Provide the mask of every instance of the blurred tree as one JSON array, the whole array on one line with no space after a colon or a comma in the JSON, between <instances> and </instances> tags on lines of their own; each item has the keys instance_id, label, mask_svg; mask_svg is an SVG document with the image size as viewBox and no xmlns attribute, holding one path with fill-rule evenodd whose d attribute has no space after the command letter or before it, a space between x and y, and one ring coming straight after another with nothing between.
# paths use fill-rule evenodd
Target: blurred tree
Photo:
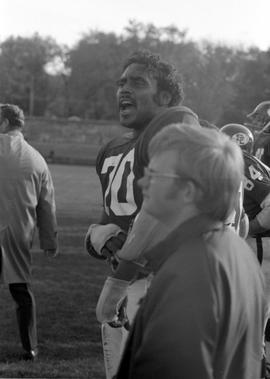
<instances>
[{"instance_id":1,"label":"blurred tree","mask_svg":"<svg viewBox=\"0 0 270 379\"><path fill-rule=\"evenodd\" d=\"M246 114L261 101L270 99L270 51L261 51L253 46L247 49L217 44L206 41L197 43L189 39L187 29L180 30L174 25L159 28L151 23L146 24L131 19L120 35L93 30L83 35L77 44L71 48L57 45L52 38L42 38L36 34L32 38L11 37L0 44L0 81L1 95L0 102L9 102L18 103L29 115L52 115L60 117L77 116L81 118L108 119L118 119L116 99L116 81L121 73L123 61L135 50L146 49L159 54L163 58L174 64L184 79L185 105L189 106L203 118L219 126L229 122L244 122Z\"/></svg>"},{"instance_id":2,"label":"blurred tree","mask_svg":"<svg viewBox=\"0 0 270 379\"><path fill-rule=\"evenodd\" d=\"M0 84L2 101L5 102L15 103L21 106L29 115L42 114L46 108L48 85L48 75L45 70L46 64L52 60L59 53L60 47L50 38L42 38L36 33L32 38L25 38L19 37L15 38L11 37L4 41L0 46Z\"/></svg>"},{"instance_id":3,"label":"blurred tree","mask_svg":"<svg viewBox=\"0 0 270 379\"><path fill-rule=\"evenodd\" d=\"M69 85L71 97L70 103L73 115L83 117L111 119L116 118L115 82L119 74L119 65L122 60L122 52L120 40L114 33L104 33L97 31L90 31L88 35L87 33L70 52L69 66L71 71Z\"/></svg>"},{"instance_id":4,"label":"blurred tree","mask_svg":"<svg viewBox=\"0 0 270 379\"><path fill-rule=\"evenodd\" d=\"M237 122L247 122L246 115L252 111L259 102L266 100L270 100L270 50L266 51L261 51L257 48L252 47L245 51L238 52L237 60L235 63L235 75L233 79L233 85L235 93L233 99L225 104L224 111L224 116L225 120L231 119Z\"/></svg>"}]
</instances>

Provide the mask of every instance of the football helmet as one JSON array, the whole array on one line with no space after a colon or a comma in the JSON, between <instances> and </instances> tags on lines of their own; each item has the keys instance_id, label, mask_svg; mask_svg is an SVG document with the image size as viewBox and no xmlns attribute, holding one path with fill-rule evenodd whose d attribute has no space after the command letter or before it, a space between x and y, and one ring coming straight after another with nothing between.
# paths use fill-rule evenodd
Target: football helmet
<instances>
[{"instance_id":1,"label":"football helmet","mask_svg":"<svg viewBox=\"0 0 270 379\"><path fill-rule=\"evenodd\" d=\"M253 153L254 139L252 132L245 126L241 124L234 123L230 123L223 126L220 130L222 132L229 136L229 137L239 145L241 149L249 153Z\"/></svg>"},{"instance_id":2,"label":"football helmet","mask_svg":"<svg viewBox=\"0 0 270 379\"><path fill-rule=\"evenodd\" d=\"M270 101L264 101L260 103L259 103L251 113L247 115L247 117L251 123L251 125L254 129L261 130L270 122Z\"/></svg>"}]
</instances>

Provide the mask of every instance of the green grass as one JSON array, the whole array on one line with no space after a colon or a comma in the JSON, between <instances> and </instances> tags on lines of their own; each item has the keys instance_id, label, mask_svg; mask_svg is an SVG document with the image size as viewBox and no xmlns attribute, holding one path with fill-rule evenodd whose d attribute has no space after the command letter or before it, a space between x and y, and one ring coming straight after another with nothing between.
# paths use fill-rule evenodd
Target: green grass
<instances>
[{"instance_id":1,"label":"green grass","mask_svg":"<svg viewBox=\"0 0 270 379\"><path fill-rule=\"evenodd\" d=\"M99 183L93 167L61 166L50 166L54 181L56 194L56 201L59 225L60 255L55 259L48 260L38 248L36 242L33 251L33 287L37 304L39 351L39 358L35 363L21 362L16 358L21 351L14 309L14 304L7 288L1 288L0 305L0 378L90 378L100 379L105 377L103 363L100 333L100 328L95 318L95 306L105 278L108 273L108 268L104 262L95 260L88 256L83 247L83 239L89 223L97 221L101 210L101 200Z\"/></svg>"},{"instance_id":2,"label":"green grass","mask_svg":"<svg viewBox=\"0 0 270 379\"><path fill-rule=\"evenodd\" d=\"M100 145L77 143L69 143L65 142L57 143L50 142L46 143L31 141L30 144L34 147L48 160L51 155L51 152L53 152L53 158L55 162L68 163L72 164L72 163L85 165L94 164L96 156L100 147Z\"/></svg>"}]
</instances>

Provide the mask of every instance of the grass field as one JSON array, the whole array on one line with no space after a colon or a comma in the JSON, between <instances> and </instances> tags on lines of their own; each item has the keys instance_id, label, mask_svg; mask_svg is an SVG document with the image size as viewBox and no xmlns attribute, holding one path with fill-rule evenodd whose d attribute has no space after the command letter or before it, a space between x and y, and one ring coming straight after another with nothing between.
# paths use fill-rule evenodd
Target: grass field
<instances>
[{"instance_id":1,"label":"grass field","mask_svg":"<svg viewBox=\"0 0 270 379\"><path fill-rule=\"evenodd\" d=\"M7 288L0 288L0 378L18 378L105 379L100 333L100 329L95 317L95 306L105 278L109 271L107 265L102 261L98 261L88 256L83 247L83 241L85 233L89 224L98 220L101 210L101 199L99 182L93 167L50 165L55 187L59 227L60 255L55 259L49 260L39 251L36 240L33 252L33 286L37 304L39 351L39 358L35 363L18 361L17 357L21 351L15 315L14 304ZM263 267L266 277L267 293L270 294L270 239L265 239L264 243L265 259Z\"/></svg>"},{"instance_id":2,"label":"grass field","mask_svg":"<svg viewBox=\"0 0 270 379\"><path fill-rule=\"evenodd\" d=\"M21 351L15 316L14 304L7 288L1 288L0 305L0 378L91 378L100 379L104 377L103 361L100 338L100 329L95 317L95 306L105 278L109 269L103 261L94 260L85 253L83 247L83 238L89 223L97 221L101 210L101 200L99 183L93 167L65 166L50 165L55 187L59 227L60 255L55 259L49 260L38 250L36 243L33 252L33 286L37 304L39 351L39 358L35 363L21 362L16 359Z\"/></svg>"}]
</instances>

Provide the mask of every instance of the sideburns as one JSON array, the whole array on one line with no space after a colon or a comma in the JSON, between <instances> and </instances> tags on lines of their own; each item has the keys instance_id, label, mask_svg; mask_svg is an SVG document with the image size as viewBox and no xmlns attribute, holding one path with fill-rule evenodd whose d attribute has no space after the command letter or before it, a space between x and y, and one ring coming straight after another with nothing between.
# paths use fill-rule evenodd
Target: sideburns
<instances>
[{"instance_id":1,"label":"sideburns","mask_svg":"<svg viewBox=\"0 0 270 379\"><path fill-rule=\"evenodd\" d=\"M159 97L160 93L159 90L157 93L153 95L153 99L156 105L160 106L164 105L162 103L161 105L160 96Z\"/></svg>"}]
</instances>

